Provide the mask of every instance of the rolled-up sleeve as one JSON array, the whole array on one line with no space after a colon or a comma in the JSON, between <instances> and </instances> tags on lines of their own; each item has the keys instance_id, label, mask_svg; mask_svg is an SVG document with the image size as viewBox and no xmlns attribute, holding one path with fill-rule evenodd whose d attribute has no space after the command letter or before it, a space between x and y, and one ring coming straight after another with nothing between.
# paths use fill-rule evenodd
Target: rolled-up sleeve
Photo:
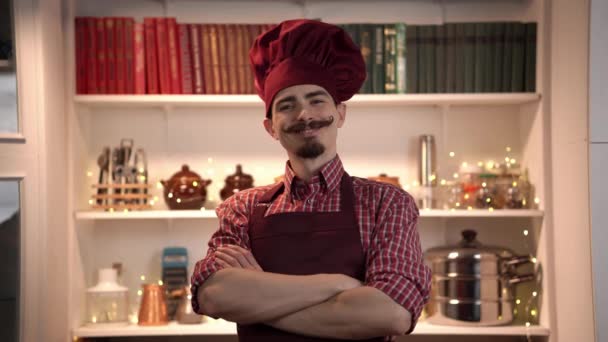
<instances>
[{"instance_id":1,"label":"rolled-up sleeve","mask_svg":"<svg viewBox=\"0 0 608 342\"><path fill-rule=\"evenodd\" d=\"M408 334L412 332L424 306L429 299L431 276L429 268L424 264L417 224L419 213L414 200L408 193L396 191L386 196L381 202L376 218L376 226L372 234L367 256L366 285L376 288L386 294L412 314L412 321Z\"/></svg>"},{"instance_id":2,"label":"rolled-up sleeve","mask_svg":"<svg viewBox=\"0 0 608 342\"><path fill-rule=\"evenodd\" d=\"M250 246L247 229L248 225L248 204L243 196L233 195L216 209L216 213L219 219L219 228L212 236L208 244L208 250L206 256L196 263L191 278L191 291L192 295L191 300L193 310L200 314L204 314L200 311L200 307L197 297L198 288L213 274L223 268L215 259L215 253L218 247L230 244L239 246L249 250Z\"/></svg>"}]
</instances>

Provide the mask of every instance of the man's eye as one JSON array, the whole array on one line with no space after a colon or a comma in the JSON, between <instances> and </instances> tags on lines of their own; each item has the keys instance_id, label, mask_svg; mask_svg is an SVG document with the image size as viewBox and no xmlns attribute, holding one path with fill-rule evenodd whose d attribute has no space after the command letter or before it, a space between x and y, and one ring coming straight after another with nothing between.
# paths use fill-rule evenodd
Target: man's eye
<instances>
[{"instance_id":1,"label":"man's eye","mask_svg":"<svg viewBox=\"0 0 608 342\"><path fill-rule=\"evenodd\" d=\"M279 106L278 110L281 111L288 111L292 109L293 107L293 105L283 105Z\"/></svg>"},{"instance_id":2,"label":"man's eye","mask_svg":"<svg viewBox=\"0 0 608 342\"><path fill-rule=\"evenodd\" d=\"M310 102L313 104L319 104L325 102L321 99L314 99Z\"/></svg>"}]
</instances>

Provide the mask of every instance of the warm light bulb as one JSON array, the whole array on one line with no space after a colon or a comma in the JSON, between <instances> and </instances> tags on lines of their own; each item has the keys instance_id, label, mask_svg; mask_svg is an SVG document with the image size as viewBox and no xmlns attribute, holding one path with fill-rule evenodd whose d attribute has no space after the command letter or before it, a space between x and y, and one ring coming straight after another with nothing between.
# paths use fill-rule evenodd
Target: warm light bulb
<instances>
[{"instance_id":1,"label":"warm light bulb","mask_svg":"<svg viewBox=\"0 0 608 342\"><path fill-rule=\"evenodd\" d=\"M440 182L441 185L446 185L446 183L447 183L445 179L442 179Z\"/></svg>"},{"instance_id":2,"label":"warm light bulb","mask_svg":"<svg viewBox=\"0 0 608 342\"><path fill-rule=\"evenodd\" d=\"M538 258L534 257L531 259L532 263L536 264L537 263L537 259Z\"/></svg>"},{"instance_id":3,"label":"warm light bulb","mask_svg":"<svg viewBox=\"0 0 608 342\"><path fill-rule=\"evenodd\" d=\"M160 200L159 199L159 197L158 196L154 196L153 200L156 201Z\"/></svg>"},{"instance_id":4,"label":"warm light bulb","mask_svg":"<svg viewBox=\"0 0 608 342\"><path fill-rule=\"evenodd\" d=\"M155 203L155 200L150 200L150 205L153 205L151 206L155 205L156 201Z\"/></svg>"},{"instance_id":5,"label":"warm light bulb","mask_svg":"<svg viewBox=\"0 0 608 342\"><path fill-rule=\"evenodd\" d=\"M532 309L531 308L530 313L532 316L536 316L537 315L537 311L534 309Z\"/></svg>"},{"instance_id":6,"label":"warm light bulb","mask_svg":"<svg viewBox=\"0 0 608 342\"><path fill-rule=\"evenodd\" d=\"M167 196L170 198L173 198L173 193L171 192L169 193L168 194Z\"/></svg>"},{"instance_id":7,"label":"warm light bulb","mask_svg":"<svg viewBox=\"0 0 608 342\"><path fill-rule=\"evenodd\" d=\"M90 177L94 176L93 175L93 174L90 170L88 173L87 171L87 176Z\"/></svg>"},{"instance_id":8,"label":"warm light bulb","mask_svg":"<svg viewBox=\"0 0 608 342\"><path fill-rule=\"evenodd\" d=\"M539 294L535 291L532 293L533 297L535 297Z\"/></svg>"},{"instance_id":9,"label":"warm light bulb","mask_svg":"<svg viewBox=\"0 0 608 342\"><path fill-rule=\"evenodd\" d=\"M465 194L464 197L464 199L469 199L470 197L470 195L469 194Z\"/></svg>"},{"instance_id":10,"label":"warm light bulb","mask_svg":"<svg viewBox=\"0 0 608 342\"><path fill-rule=\"evenodd\" d=\"M483 167L484 163L481 161L480 161L476 164L480 167Z\"/></svg>"},{"instance_id":11,"label":"warm light bulb","mask_svg":"<svg viewBox=\"0 0 608 342\"><path fill-rule=\"evenodd\" d=\"M468 164L466 161L462 163L462 167L467 167L468 165Z\"/></svg>"},{"instance_id":12,"label":"warm light bulb","mask_svg":"<svg viewBox=\"0 0 608 342\"><path fill-rule=\"evenodd\" d=\"M197 181L193 181L193 183L192 183L194 187L197 187L198 186L198 182Z\"/></svg>"},{"instance_id":13,"label":"warm light bulb","mask_svg":"<svg viewBox=\"0 0 608 342\"><path fill-rule=\"evenodd\" d=\"M208 158L208 162L209 164L213 163L213 158L209 157Z\"/></svg>"},{"instance_id":14,"label":"warm light bulb","mask_svg":"<svg viewBox=\"0 0 608 342\"><path fill-rule=\"evenodd\" d=\"M518 185L518 184L515 180L512 184L513 187L517 187Z\"/></svg>"},{"instance_id":15,"label":"warm light bulb","mask_svg":"<svg viewBox=\"0 0 608 342\"><path fill-rule=\"evenodd\" d=\"M141 173L144 173L145 171L146 170L142 167L143 168L139 168L139 172Z\"/></svg>"},{"instance_id":16,"label":"warm light bulb","mask_svg":"<svg viewBox=\"0 0 608 342\"><path fill-rule=\"evenodd\" d=\"M141 281L145 281L145 275L141 275L140 277Z\"/></svg>"},{"instance_id":17,"label":"warm light bulb","mask_svg":"<svg viewBox=\"0 0 608 342\"><path fill-rule=\"evenodd\" d=\"M492 208L491 206L488 210L491 212L495 211L494 210L493 206Z\"/></svg>"},{"instance_id":18,"label":"warm light bulb","mask_svg":"<svg viewBox=\"0 0 608 342\"><path fill-rule=\"evenodd\" d=\"M179 198L177 198L176 201L177 203L181 203L181 199Z\"/></svg>"},{"instance_id":19,"label":"warm light bulb","mask_svg":"<svg viewBox=\"0 0 608 342\"><path fill-rule=\"evenodd\" d=\"M486 201L488 203L492 202L491 201L491 198L487 198Z\"/></svg>"},{"instance_id":20,"label":"warm light bulb","mask_svg":"<svg viewBox=\"0 0 608 342\"><path fill-rule=\"evenodd\" d=\"M159 189L162 189L163 187L161 182L157 182L156 186L158 190Z\"/></svg>"},{"instance_id":21,"label":"warm light bulb","mask_svg":"<svg viewBox=\"0 0 608 342\"><path fill-rule=\"evenodd\" d=\"M521 302L521 300L520 299L516 299L516 303L518 306Z\"/></svg>"},{"instance_id":22,"label":"warm light bulb","mask_svg":"<svg viewBox=\"0 0 608 342\"><path fill-rule=\"evenodd\" d=\"M511 147L507 146L506 148L506 152L511 152Z\"/></svg>"},{"instance_id":23,"label":"warm light bulb","mask_svg":"<svg viewBox=\"0 0 608 342\"><path fill-rule=\"evenodd\" d=\"M453 152L449 152L449 156L452 157L456 156L455 155L455 153Z\"/></svg>"},{"instance_id":24,"label":"warm light bulb","mask_svg":"<svg viewBox=\"0 0 608 342\"><path fill-rule=\"evenodd\" d=\"M530 327L531 323L529 322L527 322L525 323L526 327Z\"/></svg>"},{"instance_id":25,"label":"warm light bulb","mask_svg":"<svg viewBox=\"0 0 608 342\"><path fill-rule=\"evenodd\" d=\"M89 205L93 205L94 201L94 200L91 199L88 201Z\"/></svg>"},{"instance_id":26,"label":"warm light bulb","mask_svg":"<svg viewBox=\"0 0 608 342\"><path fill-rule=\"evenodd\" d=\"M511 159L510 162L512 164L516 164L516 160L515 159Z\"/></svg>"},{"instance_id":27,"label":"warm light bulb","mask_svg":"<svg viewBox=\"0 0 608 342\"><path fill-rule=\"evenodd\" d=\"M529 232L528 230L523 230L523 234L524 236L528 236Z\"/></svg>"},{"instance_id":28,"label":"warm light bulb","mask_svg":"<svg viewBox=\"0 0 608 342\"><path fill-rule=\"evenodd\" d=\"M540 200L537 196L534 200L535 204L539 204L540 202Z\"/></svg>"},{"instance_id":29,"label":"warm light bulb","mask_svg":"<svg viewBox=\"0 0 608 342\"><path fill-rule=\"evenodd\" d=\"M163 284L164 284L162 280L159 280L158 283L159 286L163 286Z\"/></svg>"},{"instance_id":30,"label":"warm light bulb","mask_svg":"<svg viewBox=\"0 0 608 342\"><path fill-rule=\"evenodd\" d=\"M456 207L460 207L460 202L456 202L455 205Z\"/></svg>"},{"instance_id":31,"label":"warm light bulb","mask_svg":"<svg viewBox=\"0 0 608 342\"><path fill-rule=\"evenodd\" d=\"M487 185L487 183L486 182L482 182L482 187L484 187L484 189Z\"/></svg>"},{"instance_id":32,"label":"warm light bulb","mask_svg":"<svg viewBox=\"0 0 608 342\"><path fill-rule=\"evenodd\" d=\"M419 185L418 181L415 181L411 184L415 187L417 187Z\"/></svg>"},{"instance_id":33,"label":"warm light bulb","mask_svg":"<svg viewBox=\"0 0 608 342\"><path fill-rule=\"evenodd\" d=\"M468 206L467 210L472 210L473 209L472 206Z\"/></svg>"},{"instance_id":34,"label":"warm light bulb","mask_svg":"<svg viewBox=\"0 0 608 342\"><path fill-rule=\"evenodd\" d=\"M457 179L459 177L458 173L454 173L453 176L453 178Z\"/></svg>"},{"instance_id":35,"label":"warm light bulb","mask_svg":"<svg viewBox=\"0 0 608 342\"><path fill-rule=\"evenodd\" d=\"M138 296L142 296L143 293L142 290L138 290L137 293Z\"/></svg>"}]
</instances>

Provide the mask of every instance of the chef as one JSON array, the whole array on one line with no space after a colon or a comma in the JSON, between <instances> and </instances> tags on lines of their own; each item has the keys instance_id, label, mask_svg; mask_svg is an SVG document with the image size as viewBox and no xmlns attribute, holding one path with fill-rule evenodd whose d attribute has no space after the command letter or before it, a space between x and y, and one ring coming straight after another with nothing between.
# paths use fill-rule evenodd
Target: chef
<instances>
[{"instance_id":1,"label":"chef","mask_svg":"<svg viewBox=\"0 0 608 342\"><path fill-rule=\"evenodd\" d=\"M350 176L344 169L337 151L337 133L346 120L346 101L358 91L366 77L365 66L359 49L344 30L336 26L312 20L289 20L258 36L250 51L250 59L255 75L256 90L265 103L266 115L263 124L268 134L282 145L288 155L283 180L279 183L238 192L218 207L219 228L208 242L208 254L196 264L192 277L192 304L196 312L236 322L240 341L299 341L360 340L377 341L411 332L429 295L430 273L423 261L417 226L418 210L411 195L395 186ZM369 113L369 127L373 127L373 113Z\"/></svg>"}]
</instances>

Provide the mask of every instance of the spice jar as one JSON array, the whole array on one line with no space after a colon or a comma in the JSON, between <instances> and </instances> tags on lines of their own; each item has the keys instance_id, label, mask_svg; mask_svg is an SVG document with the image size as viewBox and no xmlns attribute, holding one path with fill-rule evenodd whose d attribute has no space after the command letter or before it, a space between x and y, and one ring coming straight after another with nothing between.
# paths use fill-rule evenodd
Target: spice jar
<instances>
[{"instance_id":1,"label":"spice jar","mask_svg":"<svg viewBox=\"0 0 608 342\"><path fill-rule=\"evenodd\" d=\"M476 200L477 194L481 186L481 181L480 176L483 170L480 166L472 164L462 164L459 169L459 177L461 182L462 194L462 200L459 207L465 209L469 207L476 207Z\"/></svg>"},{"instance_id":2,"label":"spice jar","mask_svg":"<svg viewBox=\"0 0 608 342\"><path fill-rule=\"evenodd\" d=\"M497 191L496 180L497 176L493 174L480 174L479 178L481 182L481 186L477 190L475 201L475 207L481 209L492 208L497 209L501 209L504 201L500 200L498 196Z\"/></svg>"}]
</instances>

